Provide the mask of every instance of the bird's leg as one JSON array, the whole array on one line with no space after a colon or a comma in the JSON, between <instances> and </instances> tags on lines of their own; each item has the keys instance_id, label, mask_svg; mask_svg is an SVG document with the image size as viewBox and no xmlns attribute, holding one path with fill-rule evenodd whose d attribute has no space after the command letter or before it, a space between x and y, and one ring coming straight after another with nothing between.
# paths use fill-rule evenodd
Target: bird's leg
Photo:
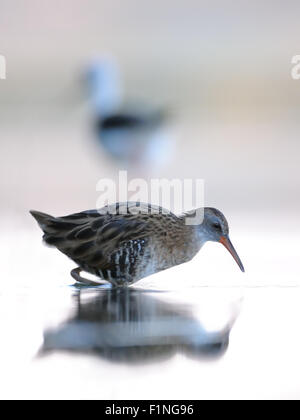
<instances>
[{"instance_id":1,"label":"bird's leg","mask_svg":"<svg viewBox=\"0 0 300 420\"><path fill-rule=\"evenodd\" d=\"M76 267L78 268L73 269L70 274L77 282L90 286L98 286L104 283L101 282L98 282L91 280L86 279L82 277L81 276L80 274L82 270L80 267Z\"/></svg>"}]
</instances>

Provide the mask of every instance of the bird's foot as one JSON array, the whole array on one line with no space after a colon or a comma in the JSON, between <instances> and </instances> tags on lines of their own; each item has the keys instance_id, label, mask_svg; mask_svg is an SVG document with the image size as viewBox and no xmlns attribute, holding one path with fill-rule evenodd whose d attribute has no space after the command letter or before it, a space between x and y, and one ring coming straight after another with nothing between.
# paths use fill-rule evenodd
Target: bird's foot
<instances>
[{"instance_id":1,"label":"bird's foot","mask_svg":"<svg viewBox=\"0 0 300 420\"><path fill-rule=\"evenodd\" d=\"M73 269L70 274L78 283L88 286L99 286L107 284L107 282L103 281L96 281L84 278L83 276L82 278L80 274L82 270L80 267L76 267L78 268Z\"/></svg>"}]
</instances>

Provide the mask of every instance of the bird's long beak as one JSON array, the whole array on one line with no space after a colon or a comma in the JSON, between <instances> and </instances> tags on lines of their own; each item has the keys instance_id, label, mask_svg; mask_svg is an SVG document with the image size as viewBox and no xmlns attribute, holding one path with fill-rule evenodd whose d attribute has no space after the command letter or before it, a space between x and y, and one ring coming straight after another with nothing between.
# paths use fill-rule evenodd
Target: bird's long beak
<instances>
[{"instance_id":1,"label":"bird's long beak","mask_svg":"<svg viewBox=\"0 0 300 420\"><path fill-rule=\"evenodd\" d=\"M237 253L230 240L228 236L222 236L219 241L219 242L223 244L224 246L230 253L231 254L241 270L243 272L245 271L242 263Z\"/></svg>"}]
</instances>

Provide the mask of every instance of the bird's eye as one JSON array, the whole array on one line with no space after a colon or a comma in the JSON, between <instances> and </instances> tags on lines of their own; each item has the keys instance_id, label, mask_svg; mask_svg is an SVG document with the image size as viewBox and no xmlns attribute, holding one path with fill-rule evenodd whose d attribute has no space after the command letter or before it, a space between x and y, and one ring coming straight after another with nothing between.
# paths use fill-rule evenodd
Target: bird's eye
<instances>
[{"instance_id":1,"label":"bird's eye","mask_svg":"<svg viewBox=\"0 0 300 420\"><path fill-rule=\"evenodd\" d=\"M217 230L221 230L221 225L217 222L213 223L212 224L213 228Z\"/></svg>"}]
</instances>

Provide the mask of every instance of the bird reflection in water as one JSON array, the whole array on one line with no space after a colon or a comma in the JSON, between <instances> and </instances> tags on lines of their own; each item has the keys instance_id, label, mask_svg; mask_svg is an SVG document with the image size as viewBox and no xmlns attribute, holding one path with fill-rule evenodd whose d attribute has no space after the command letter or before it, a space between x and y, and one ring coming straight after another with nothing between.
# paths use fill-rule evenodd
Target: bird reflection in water
<instances>
[{"instance_id":1,"label":"bird reflection in water","mask_svg":"<svg viewBox=\"0 0 300 420\"><path fill-rule=\"evenodd\" d=\"M163 292L143 291L142 289L126 288L123 289L81 289L75 294L76 306L76 313L57 328L45 331L42 354L58 350L72 351L96 354L101 357L116 362L143 362L169 358L179 352L194 358L219 358L226 352L229 341L229 335L238 312L234 310L223 327L217 330L208 330L186 304L171 303L164 299L167 293Z\"/></svg>"}]
</instances>

